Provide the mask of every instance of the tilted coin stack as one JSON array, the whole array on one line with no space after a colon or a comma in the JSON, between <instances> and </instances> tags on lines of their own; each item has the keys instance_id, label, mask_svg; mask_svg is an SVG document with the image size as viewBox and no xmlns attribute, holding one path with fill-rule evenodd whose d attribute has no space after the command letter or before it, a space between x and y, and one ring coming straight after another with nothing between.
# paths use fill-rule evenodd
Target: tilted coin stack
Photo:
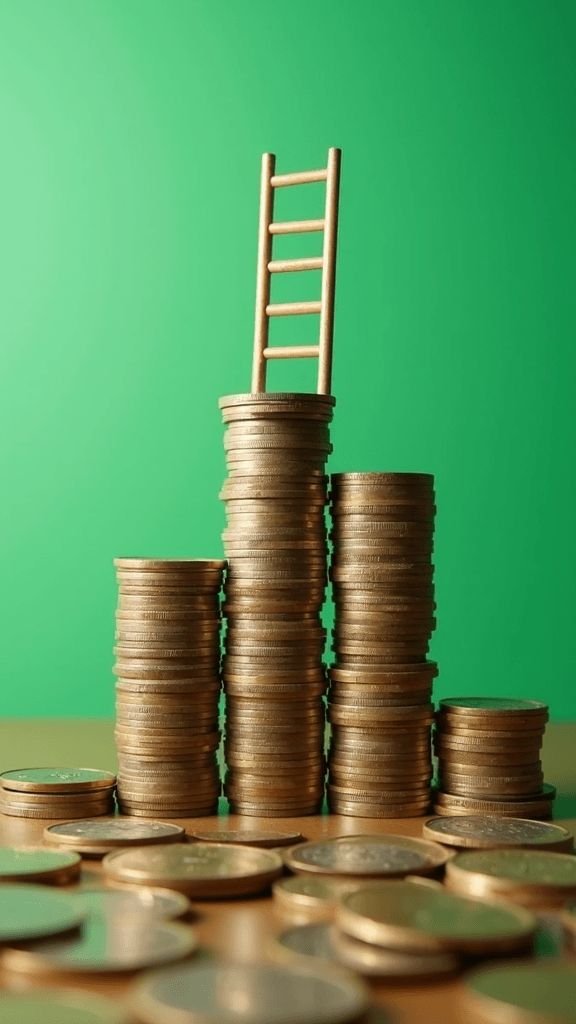
<instances>
[{"instance_id":1,"label":"tilted coin stack","mask_svg":"<svg viewBox=\"0 0 576 1024\"><path fill-rule=\"evenodd\" d=\"M227 625L223 674L226 697L226 794L235 813L266 817L312 814L320 808L324 789L324 708L322 698L326 686L323 659L325 634L320 617L327 583L325 509L327 497L326 461L330 453L329 425L333 414L334 399L328 395L307 394L257 393L223 398L219 402L227 428L224 441L229 474L220 496L226 502L227 526L223 537L228 566L223 609Z\"/></svg>"},{"instance_id":2,"label":"tilted coin stack","mask_svg":"<svg viewBox=\"0 0 576 1024\"><path fill-rule=\"evenodd\" d=\"M432 552L435 507L433 477L427 474L393 473L342 473L331 477L331 503L333 551L331 572L335 611L334 643L336 660L329 672L331 681L328 717L332 725L328 790L331 810L349 816L395 818L421 815L429 807L431 771L430 726L433 720L432 681L437 673L437 664L426 660L431 635L435 625Z\"/></svg>"},{"instance_id":3,"label":"tilted coin stack","mask_svg":"<svg viewBox=\"0 0 576 1024\"><path fill-rule=\"evenodd\" d=\"M117 788L119 807L124 814L146 817L193 817L216 813L220 784L215 752L219 744L218 719L220 644L220 616L219 599L225 562L218 560L167 560L115 558L119 588L116 630L116 743L119 765Z\"/></svg>"},{"instance_id":4,"label":"tilted coin stack","mask_svg":"<svg viewBox=\"0 0 576 1024\"><path fill-rule=\"evenodd\" d=\"M527 699L470 697L441 700L437 715L434 744L438 760L438 784L435 793L435 813L442 815L486 814L495 816L537 819L550 817L555 791L544 783L540 755L549 709L545 702Z\"/></svg>"}]
</instances>

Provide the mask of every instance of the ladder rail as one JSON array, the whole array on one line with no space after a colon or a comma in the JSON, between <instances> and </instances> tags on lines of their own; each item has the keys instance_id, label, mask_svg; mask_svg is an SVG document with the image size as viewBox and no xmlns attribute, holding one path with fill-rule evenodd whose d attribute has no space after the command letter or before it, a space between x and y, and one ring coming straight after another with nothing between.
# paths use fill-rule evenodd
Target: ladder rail
<instances>
[{"instance_id":1,"label":"ladder rail","mask_svg":"<svg viewBox=\"0 0 576 1024\"><path fill-rule=\"evenodd\" d=\"M335 266L336 262L341 151L335 147L328 150L327 167L319 170L296 172L280 175L275 174L275 155L268 153L263 154L261 178L254 351L252 377L252 393L266 392L266 362L270 359L318 358L318 394L330 394L332 366L335 290ZM326 181L325 214L323 218L301 221L273 222L274 189L284 187ZM315 269L322 271L320 301L281 303L270 303L271 277L272 273L288 273ZM317 345L280 346L274 347L268 345L270 317L320 313L319 340ZM279 260L272 260L273 236L320 231L324 233L322 257Z\"/></svg>"}]
</instances>

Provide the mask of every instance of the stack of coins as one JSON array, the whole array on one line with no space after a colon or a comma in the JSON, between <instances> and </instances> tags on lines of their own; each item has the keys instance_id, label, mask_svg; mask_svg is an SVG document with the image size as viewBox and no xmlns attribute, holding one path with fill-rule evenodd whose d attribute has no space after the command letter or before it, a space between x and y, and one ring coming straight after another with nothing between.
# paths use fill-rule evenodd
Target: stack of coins
<instances>
[{"instance_id":1,"label":"stack of coins","mask_svg":"<svg viewBox=\"0 0 576 1024\"><path fill-rule=\"evenodd\" d=\"M346 473L332 475L332 537L334 544L331 573L335 609L334 648L336 659L329 673L331 681L329 714L332 730L328 792L331 810L349 816L394 818L419 815L429 807L431 771L430 728L433 718L432 681L437 673L437 664L426 660L430 638L435 625L432 554L435 505L432 475L399 473Z\"/></svg>"},{"instance_id":2,"label":"stack of coins","mask_svg":"<svg viewBox=\"0 0 576 1024\"><path fill-rule=\"evenodd\" d=\"M227 625L223 671L227 707L225 752L228 769L225 788L233 812L262 817L278 817L315 813L322 803L324 784L324 707L325 673L323 665L325 634L320 617L327 580L327 548L324 509L327 498L326 461L331 451L328 427L333 415L334 398L315 394L288 395L264 393L226 397L219 402L227 428L224 441L229 474L220 496L226 502L227 526L223 538L228 564L224 609Z\"/></svg>"},{"instance_id":3,"label":"stack of coins","mask_svg":"<svg viewBox=\"0 0 576 1024\"><path fill-rule=\"evenodd\" d=\"M115 737L119 763L118 800L122 813L144 817L193 817L215 813L220 789L216 752L219 744L218 719L220 640L219 596L225 562L218 560L167 560L115 558L119 587L119 602L116 627L117 716Z\"/></svg>"},{"instance_id":4,"label":"stack of coins","mask_svg":"<svg viewBox=\"0 0 576 1024\"><path fill-rule=\"evenodd\" d=\"M436 723L435 750L438 757L438 779L435 812L441 815L455 815L484 814L503 817L536 818L549 818L555 792L553 787L544 785L540 755L548 713L548 705L542 701L507 698L452 698L441 701Z\"/></svg>"},{"instance_id":5,"label":"stack of coins","mask_svg":"<svg viewBox=\"0 0 576 1024\"><path fill-rule=\"evenodd\" d=\"M0 776L0 809L3 814L19 817L47 819L74 819L114 813L114 793L116 778L111 773L92 769L46 768L33 768L9 771Z\"/></svg>"}]
</instances>

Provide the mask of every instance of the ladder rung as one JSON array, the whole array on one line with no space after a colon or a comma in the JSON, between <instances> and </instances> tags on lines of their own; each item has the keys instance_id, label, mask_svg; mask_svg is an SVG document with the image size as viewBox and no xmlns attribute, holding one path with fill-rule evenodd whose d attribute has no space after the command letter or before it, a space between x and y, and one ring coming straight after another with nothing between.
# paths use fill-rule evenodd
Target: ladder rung
<instances>
[{"instance_id":1,"label":"ladder rung","mask_svg":"<svg viewBox=\"0 0 576 1024\"><path fill-rule=\"evenodd\" d=\"M275 175L271 177L270 182L271 186L276 188L280 187L323 181L327 180L327 169L316 170L292 173L280 175Z\"/></svg>"},{"instance_id":2,"label":"ladder rung","mask_svg":"<svg viewBox=\"0 0 576 1024\"><path fill-rule=\"evenodd\" d=\"M267 305L265 313L269 316L283 316L309 314L320 313L322 306L321 301L311 301L309 302L300 302L273 304Z\"/></svg>"},{"instance_id":3,"label":"ladder rung","mask_svg":"<svg viewBox=\"0 0 576 1024\"><path fill-rule=\"evenodd\" d=\"M272 234L285 234L323 231L325 226L324 218L315 220L286 222L271 223L269 226L269 232Z\"/></svg>"},{"instance_id":4,"label":"ladder rung","mask_svg":"<svg viewBox=\"0 0 576 1024\"><path fill-rule=\"evenodd\" d=\"M271 347L264 348L263 354L266 359L283 358L306 358L319 357L320 350L318 345L312 346Z\"/></svg>"},{"instance_id":5,"label":"ladder rung","mask_svg":"<svg viewBox=\"0 0 576 1024\"><path fill-rule=\"evenodd\" d=\"M270 273L303 271L314 270L323 268L323 257L305 258L285 260L272 261L268 263L268 270Z\"/></svg>"}]
</instances>

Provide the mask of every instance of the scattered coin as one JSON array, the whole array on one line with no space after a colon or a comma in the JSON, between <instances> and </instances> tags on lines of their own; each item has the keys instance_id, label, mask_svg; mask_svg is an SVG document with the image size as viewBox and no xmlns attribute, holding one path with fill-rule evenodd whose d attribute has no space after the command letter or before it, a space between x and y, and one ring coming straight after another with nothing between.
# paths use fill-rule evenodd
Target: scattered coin
<instances>
[{"instance_id":1,"label":"scattered coin","mask_svg":"<svg viewBox=\"0 0 576 1024\"><path fill-rule=\"evenodd\" d=\"M449 846L492 849L501 848L536 848L543 850L562 852L572 852L574 840L570 832L562 826L525 819L502 819L497 816L440 817L429 820L423 826L423 836Z\"/></svg>"},{"instance_id":2,"label":"scattered coin","mask_svg":"<svg viewBox=\"0 0 576 1024\"><path fill-rule=\"evenodd\" d=\"M140 911L130 914L123 912L121 917L113 913L109 915L92 914L87 917L80 934L46 942L34 941L21 948L14 946L4 947L1 964L6 969L17 974L33 975L106 974L119 974L173 962L190 955L196 948L196 938L191 928L178 923L160 921L147 912Z\"/></svg>"},{"instance_id":3,"label":"scattered coin","mask_svg":"<svg viewBox=\"0 0 576 1024\"><path fill-rule=\"evenodd\" d=\"M543 961L508 963L483 966L467 976L463 993L462 1010L465 1016L487 1024L497 1021L513 1022L517 1024L576 1024L576 969L564 963L548 959Z\"/></svg>"},{"instance_id":4,"label":"scattered coin","mask_svg":"<svg viewBox=\"0 0 576 1024\"><path fill-rule=\"evenodd\" d=\"M526 948L537 928L536 918L528 911L518 907L506 907L499 903L466 898L441 889L398 881L385 881L363 886L355 892L341 897L336 912L336 926L348 936L388 948L431 953L449 951L470 954L509 952Z\"/></svg>"},{"instance_id":5,"label":"scattered coin","mask_svg":"<svg viewBox=\"0 0 576 1024\"><path fill-rule=\"evenodd\" d=\"M446 863L450 854L438 844L398 835L364 836L358 835L335 839L305 843L287 850L284 856L285 863L290 870L299 874L325 875L358 878L400 878L408 874L430 874Z\"/></svg>"},{"instance_id":6,"label":"scattered coin","mask_svg":"<svg viewBox=\"0 0 576 1024\"><path fill-rule=\"evenodd\" d=\"M366 942L348 935L334 925L330 929L330 941L337 958L346 966L367 977L386 979L435 979L451 976L458 972L461 966L461 958L452 952L428 953L423 952L416 954L405 951L386 949L374 944Z\"/></svg>"},{"instance_id":7,"label":"scattered coin","mask_svg":"<svg viewBox=\"0 0 576 1024\"><path fill-rule=\"evenodd\" d=\"M131 1004L141 1024L156 1024L163 1020L178 1020L185 1024L194 1024L199 1021L209 1024L241 1018L245 1024L285 1024L288 1006L290 1024L343 1024L358 1020L368 1007L369 995L363 983L348 971L317 962L310 965L242 964L215 964L166 970L149 974L136 984Z\"/></svg>"},{"instance_id":8,"label":"scattered coin","mask_svg":"<svg viewBox=\"0 0 576 1024\"><path fill-rule=\"evenodd\" d=\"M45 887L28 884L1 884L0 889L0 943L26 940L62 934L78 927L86 917L86 910L71 896L52 892Z\"/></svg>"},{"instance_id":9,"label":"scattered coin","mask_svg":"<svg viewBox=\"0 0 576 1024\"><path fill-rule=\"evenodd\" d=\"M65 884L74 880L80 875L81 857L75 852L53 851L42 848L30 847L0 847L0 882L42 882L46 884Z\"/></svg>"},{"instance_id":10,"label":"scattered coin","mask_svg":"<svg viewBox=\"0 0 576 1024\"><path fill-rule=\"evenodd\" d=\"M446 885L453 891L480 897L505 899L526 907L559 906L576 897L576 857L569 854L535 850L495 849L462 852L447 863L446 870Z\"/></svg>"},{"instance_id":11,"label":"scattered coin","mask_svg":"<svg viewBox=\"0 0 576 1024\"><path fill-rule=\"evenodd\" d=\"M193 840L205 842L230 843L266 848L275 848L297 844L304 840L299 832L285 832L241 829L243 830L215 830L208 832L197 832L189 834Z\"/></svg>"},{"instance_id":12,"label":"scattered coin","mask_svg":"<svg viewBox=\"0 0 576 1024\"><path fill-rule=\"evenodd\" d=\"M128 1018L120 1007L113 1001L100 996L77 992L47 990L28 994L15 993L3 991L0 1003L0 1024L66 1024L129 1024Z\"/></svg>"},{"instance_id":13,"label":"scattered coin","mask_svg":"<svg viewBox=\"0 0 576 1024\"><path fill-rule=\"evenodd\" d=\"M337 901L341 895L356 889L363 882L328 877L310 876L302 874L280 879L272 884L275 909L284 917L289 919L295 924L304 924L313 921L324 922L333 921Z\"/></svg>"},{"instance_id":14,"label":"scattered coin","mask_svg":"<svg viewBox=\"0 0 576 1024\"><path fill-rule=\"evenodd\" d=\"M199 842L193 844L125 850L108 854L103 861L104 874L108 877L126 883L169 888L197 898L245 895L263 891L282 872L282 861L275 851L230 844L205 843Z\"/></svg>"},{"instance_id":15,"label":"scattered coin","mask_svg":"<svg viewBox=\"0 0 576 1024\"><path fill-rule=\"evenodd\" d=\"M129 890L118 888L111 890L96 889L92 890L82 890L74 895L74 899L78 900L84 908L87 916L108 919L116 918L120 915L130 916L138 913L152 916L152 918L167 920L181 917L189 912L190 904L186 896L180 893L166 889L156 888L135 887Z\"/></svg>"}]
</instances>

